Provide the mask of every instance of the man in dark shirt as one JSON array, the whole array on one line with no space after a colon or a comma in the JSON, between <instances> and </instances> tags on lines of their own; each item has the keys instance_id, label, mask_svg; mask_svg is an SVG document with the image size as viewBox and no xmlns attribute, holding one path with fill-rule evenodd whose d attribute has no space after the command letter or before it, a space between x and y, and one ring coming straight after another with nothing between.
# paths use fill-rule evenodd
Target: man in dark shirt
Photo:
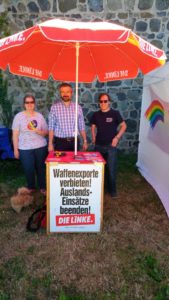
<instances>
[{"instance_id":1,"label":"man in dark shirt","mask_svg":"<svg viewBox=\"0 0 169 300\"><path fill-rule=\"evenodd\" d=\"M119 112L110 108L110 96L105 93L99 95L99 100L100 110L94 113L91 119L92 143L95 144L95 151L99 151L103 156L107 163L106 166L106 173L108 176L108 185L109 191L112 197L113 198L117 197L116 186L117 161L117 146L120 139L125 131L127 127L125 122L122 118Z\"/></svg>"}]
</instances>

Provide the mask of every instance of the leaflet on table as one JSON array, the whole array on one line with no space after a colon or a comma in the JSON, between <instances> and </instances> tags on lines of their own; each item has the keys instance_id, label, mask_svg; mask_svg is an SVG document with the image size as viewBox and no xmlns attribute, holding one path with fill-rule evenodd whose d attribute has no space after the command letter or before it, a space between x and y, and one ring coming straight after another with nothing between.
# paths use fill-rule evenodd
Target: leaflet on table
<instances>
[{"instance_id":1,"label":"leaflet on table","mask_svg":"<svg viewBox=\"0 0 169 300\"><path fill-rule=\"evenodd\" d=\"M78 152L76 156L75 157L74 152L59 152L54 151L50 152L47 158L46 162L59 162L76 163L82 163L99 162L105 162L103 158L99 152Z\"/></svg>"}]
</instances>

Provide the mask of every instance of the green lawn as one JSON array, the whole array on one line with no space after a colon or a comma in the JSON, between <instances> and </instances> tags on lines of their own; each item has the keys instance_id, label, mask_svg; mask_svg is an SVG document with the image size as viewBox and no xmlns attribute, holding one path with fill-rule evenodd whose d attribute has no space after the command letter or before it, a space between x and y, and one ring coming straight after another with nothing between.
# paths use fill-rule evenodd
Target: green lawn
<instances>
[{"instance_id":1,"label":"green lawn","mask_svg":"<svg viewBox=\"0 0 169 300\"><path fill-rule=\"evenodd\" d=\"M8 300L22 299L31 300L35 299L84 300L106 300L111 299L124 300L145 300L149 299L156 300L169 300L169 233L168 218L158 197L150 185L141 176L135 167L136 155L121 155L119 157L118 190L120 199L112 200L106 192L104 199L104 211L103 228L100 233L79 233L55 234L47 235L44 229L36 233L26 232L26 223L33 210L43 201L42 196L37 192L33 206L25 208L19 215L13 211L10 205L10 198L15 192L18 187L26 185L21 166L19 161L0 161L0 235L1 239L0 262L0 300Z\"/></svg>"}]
</instances>

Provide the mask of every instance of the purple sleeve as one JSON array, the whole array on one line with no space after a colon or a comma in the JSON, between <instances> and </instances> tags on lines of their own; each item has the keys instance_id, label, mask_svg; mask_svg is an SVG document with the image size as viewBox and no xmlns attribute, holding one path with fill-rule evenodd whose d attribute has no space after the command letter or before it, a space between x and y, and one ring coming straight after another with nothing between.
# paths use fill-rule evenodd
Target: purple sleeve
<instances>
[{"instance_id":1,"label":"purple sleeve","mask_svg":"<svg viewBox=\"0 0 169 300\"><path fill-rule=\"evenodd\" d=\"M44 117L43 116L42 114L41 117L41 129L44 130L48 130L48 128L47 123Z\"/></svg>"},{"instance_id":2,"label":"purple sleeve","mask_svg":"<svg viewBox=\"0 0 169 300\"><path fill-rule=\"evenodd\" d=\"M12 130L19 130L20 124L20 119L18 114L14 117L12 125Z\"/></svg>"}]
</instances>

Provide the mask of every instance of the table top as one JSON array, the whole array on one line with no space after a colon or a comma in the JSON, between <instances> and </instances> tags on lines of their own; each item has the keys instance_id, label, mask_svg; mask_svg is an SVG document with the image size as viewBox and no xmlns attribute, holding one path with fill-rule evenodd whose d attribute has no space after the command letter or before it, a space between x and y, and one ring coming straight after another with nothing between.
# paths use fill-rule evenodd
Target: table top
<instances>
[{"instance_id":1,"label":"table top","mask_svg":"<svg viewBox=\"0 0 169 300\"><path fill-rule=\"evenodd\" d=\"M82 152L78 151L76 156L74 152L65 151L50 151L46 160L46 163L56 162L65 163L87 163L105 163L105 161L102 156L99 152Z\"/></svg>"}]
</instances>

